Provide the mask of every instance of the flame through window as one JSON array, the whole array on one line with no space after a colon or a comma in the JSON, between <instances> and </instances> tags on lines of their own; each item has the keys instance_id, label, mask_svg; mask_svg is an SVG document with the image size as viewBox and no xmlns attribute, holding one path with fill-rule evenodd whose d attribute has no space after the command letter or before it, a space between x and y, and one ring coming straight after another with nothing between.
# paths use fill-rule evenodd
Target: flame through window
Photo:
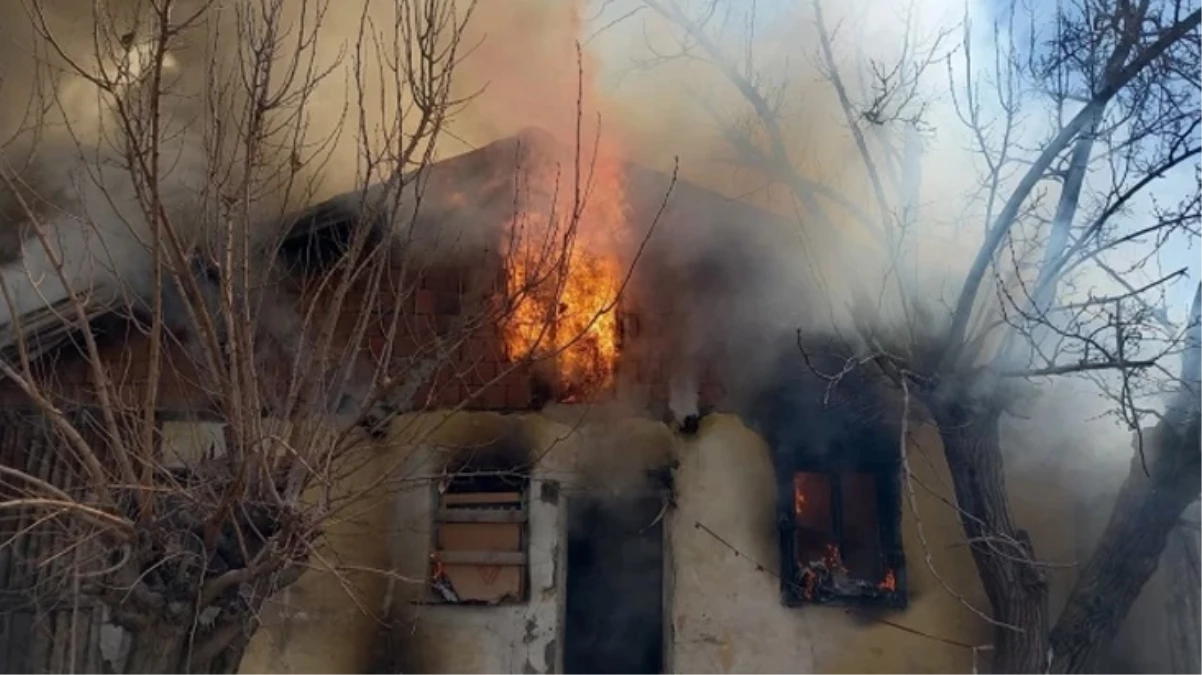
<instances>
[{"instance_id":1,"label":"flame through window","mask_svg":"<svg viewBox=\"0 0 1202 675\"><path fill-rule=\"evenodd\" d=\"M796 603L897 604L905 600L900 584L902 557L895 516L897 503L888 489L887 472L862 469L796 471L792 476L792 527L786 528L782 549L790 556L785 562L786 599Z\"/></svg>"}]
</instances>

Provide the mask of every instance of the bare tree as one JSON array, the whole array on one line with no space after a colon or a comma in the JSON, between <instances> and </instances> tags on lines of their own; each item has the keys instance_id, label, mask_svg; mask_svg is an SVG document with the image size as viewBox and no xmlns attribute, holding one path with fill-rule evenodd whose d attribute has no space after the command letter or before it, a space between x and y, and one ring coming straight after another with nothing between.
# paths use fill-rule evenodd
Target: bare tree
<instances>
[{"instance_id":1,"label":"bare tree","mask_svg":"<svg viewBox=\"0 0 1202 675\"><path fill-rule=\"evenodd\" d=\"M318 556L323 524L364 497L337 491L339 481L362 464L373 436L397 432L397 418L434 407L461 408L516 370L569 352L618 301L608 297L568 331L559 316L528 307L559 307L598 160L577 124L576 154L565 163L516 151L511 178L484 186L511 210L454 218L449 204L473 178L436 165L438 141L464 101L453 98L451 84L472 7L444 0L401 1L382 11L362 5L351 41L327 45L330 12L346 9L321 0L266 0L229 6L204 0L146 0L117 11L99 2L82 38L37 2L23 8L40 71L25 115L5 151L3 225L13 244L1 273L4 385L18 388L26 411L14 423L58 470L15 461L0 466L0 508L17 524L0 548L14 562L37 568L36 588L18 589L43 608L98 598L134 640L122 667L129 672L234 671L266 597L295 580ZM184 396L185 411L224 423L226 451L180 465L164 456L159 417ZM521 317L527 338L499 370L484 370L460 357L468 344ZM425 279L449 268L478 270L445 316L420 311ZM353 190L310 207L325 172L348 143L355 148ZM352 94L334 124L312 124L329 83ZM73 637L52 663L77 664ZM83 392L65 380L80 369L89 386ZM386 472L374 481L382 489L405 477ZM496 231L482 231L474 216L497 219ZM485 244L496 244L508 258L483 257ZM520 258L522 275L496 280Z\"/></svg>"},{"instance_id":2,"label":"bare tree","mask_svg":"<svg viewBox=\"0 0 1202 675\"><path fill-rule=\"evenodd\" d=\"M693 5L673 0L643 0L643 5L675 28L677 53L657 47L651 63L686 55L712 63L744 101L751 124L734 125L714 115L741 160L789 188L807 225L820 231L848 221L879 240L887 272L879 290L864 286L861 273L838 275L854 295L855 341L864 356L851 365L872 364L923 404L940 429L960 515L992 612L980 614L996 627L993 668L1001 672L1090 672L1117 630L1143 584L1151 576L1180 513L1199 496L1198 295L1184 325L1172 322L1164 307L1165 290L1186 271L1155 272L1153 261L1166 242L1196 241L1200 216L1197 184L1189 185L1176 203L1156 202L1138 219L1131 217L1157 180L1199 160L1199 9L1179 2L1065 2L1028 21L1011 5L993 21L994 50L982 67L969 15L959 46L947 30L921 35L913 20L916 4L902 9L904 31L892 62L865 57L860 45L839 42L848 24L833 25L821 0L808 7L818 40L813 60L830 87L859 164L868 203L797 170L806 147L785 132L787 81L755 70L739 39L727 35L737 9L715 1ZM1059 617L1050 618L1044 569L1009 509L999 423L1004 414L1046 377L1088 377L1113 399L1114 411L1135 435L1133 463L1109 525ZM930 131L927 104L937 96L952 97L956 114L968 132L982 177L954 236L975 238L980 245L946 301L917 280L924 263L916 251L933 227L918 216L922 136ZM945 63L952 76L938 89L930 84ZM1046 117L1048 133L1029 139L1031 125ZM1109 278L1114 291L1096 292L1098 275ZM901 330L885 319L899 306Z\"/></svg>"}]
</instances>

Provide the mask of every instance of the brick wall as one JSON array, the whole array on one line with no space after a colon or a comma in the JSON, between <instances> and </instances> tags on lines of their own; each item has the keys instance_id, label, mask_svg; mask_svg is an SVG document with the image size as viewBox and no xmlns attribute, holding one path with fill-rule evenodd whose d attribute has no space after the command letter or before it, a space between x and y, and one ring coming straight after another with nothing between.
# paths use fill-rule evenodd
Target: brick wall
<instances>
[{"instance_id":1,"label":"brick wall","mask_svg":"<svg viewBox=\"0 0 1202 675\"><path fill-rule=\"evenodd\" d=\"M364 367L388 368L395 375L403 374L413 361L433 354L437 337L450 338L456 345L418 394L422 407L437 409L458 406L480 410L521 410L556 398L550 362L515 363L507 357L498 325L480 319L503 295L505 280L499 256L494 253L449 265L415 268L398 263L388 269L373 288L367 280L354 285L339 307L332 298L329 283L322 292L316 280L299 289L300 307L312 307L317 318L338 310L331 359L359 358ZM667 401L672 358L680 351L676 335L682 320L670 311L640 311L634 293L619 305L621 352L613 391L654 409ZM139 406L151 381L148 338L126 323L110 322L97 337L110 376L124 404ZM96 405L96 390L92 369L81 355L82 340L77 347L68 347L45 357L34 366L38 377L59 402L68 405ZM206 407L208 399L202 369L179 344L168 344L159 381L158 404L163 409L190 410ZM711 372L699 367L702 404L716 405L723 393ZM15 405L27 400L18 388L9 383L0 386L0 402ZM268 365L283 390L293 364L280 361ZM357 346L350 343L358 320L366 322L362 340Z\"/></svg>"}]
</instances>

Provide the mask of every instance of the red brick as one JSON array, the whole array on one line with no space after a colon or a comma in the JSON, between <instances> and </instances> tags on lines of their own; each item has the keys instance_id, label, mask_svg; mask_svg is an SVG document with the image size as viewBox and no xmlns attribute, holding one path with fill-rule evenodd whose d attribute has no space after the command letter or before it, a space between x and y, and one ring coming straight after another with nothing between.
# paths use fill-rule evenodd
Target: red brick
<instances>
[{"instance_id":1,"label":"red brick","mask_svg":"<svg viewBox=\"0 0 1202 675\"><path fill-rule=\"evenodd\" d=\"M476 380L474 372L476 364L469 363L460 358L456 358L449 364L449 369L452 373L454 378L464 384L474 384Z\"/></svg>"},{"instance_id":2,"label":"red brick","mask_svg":"<svg viewBox=\"0 0 1202 675\"><path fill-rule=\"evenodd\" d=\"M467 338L459 345L458 356L464 362L470 364L478 363L484 360L482 351L478 349L479 345L475 345L475 339Z\"/></svg>"},{"instance_id":3,"label":"red brick","mask_svg":"<svg viewBox=\"0 0 1202 675\"><path fill-rule=\"evenodd\" d=\"M663 380L663 370L658 359L649 358L640 361L638 367L638 381L650 385L655 385Z\"/></svg>"},{"instance_id":4,"label":"red brick","mask_svg":"<svg viewBox=\"0 0 1202 675\"><path fill-rule=\"evenodd\" d=\"M442 270L438 268L427 268L422 274L420 286L421 288L436 292L443 289L442 276Z\"/></svg>"},{"instance_id":5,"label":"red brick","mask_svg":"<svg viewBox=\"0 0 1202 675\"><path fill-rule=\"evenodd\" d=\"M435 407L440 408L450 408L459 405L465 398L463 385L457 382L449 382L437 388L434 394Z\"/></svg>"},{"instance_id":6,"label":"red brick","mask_svg":"<svg viewBox=\"0 0 1202 675\"><path fill-rule=\"evenodd\" d=\"M639 316L632 314L627 314L622 317L621 325L624 338L634 338L640 335L641 327L641 321Z\"/></svg>"},{"instance_id":7,"label":"red brick","mask_svg":"<svg viewBox=\"0 0 1202 675\"><path fill-rule=\"evenodd\" d=\"M500 362L505 360L504 350L498 339L488 340L477 337L474 337L465 342L463 350L464 359L469 363Z\"/></svg>"},{"instance_id":8,"label":"red brick","mask_svg":"<svg viewBox=\"0 0 1202 675\"><path fill-rule=\"evenodd\" d=\"M506 390L498 385L494 385L485 387L478 391L475 403L480 409L495 410L500 410L506 408L507 401Z\"/></svg>"},{"instance_id":9,"label":"red brick","mask_svg":"<svg viewBox=\"0 0 1202 675\"><path fill-rule=\"evenodd\" d=\"M483 385L488 383L497 377L497 366L495 362L487 361L464 361L460 364L464 369L463 375L465 382L470 385L477 386Z\"/></svg>"},{"instance_id":10,"label":"red brick","mask_svg":"<svg viewBox=\"0 0 1202 675\"><path fill-rule=\"evenodd\" d=\"M387 346L387 338L380 330L369 330L364 337L363 344L363 348L371 359L383 359L385 350Z\"/></svg>"},{"instance_id":11,"label":"red brick","mask_svg":"<svg viewBox=\"0 0 1202 675\"><path fill-rule=\"evenodd\" d=\"M419 386L416 391L412 402L415 409L420 410L424 410L430 408L430 400L433 392L432 387L428 382Z\"/></svg>"},{"instance_id":12,"label":"red brick","mask_svg":"<svg viewBox=\"0 0 1202 675\"><path fill-rule=\"evenodd\" d=\"M384 346L392 345L392 354L404 354L411 353L415 344L409 330L409 325L399 322L393 328L382 322L375 322L375 325L369 325L364 341L364 345L370 348L378 355Z\"/></svg>"},{"instance_id":13,"label":"red brick","mask_svg":"<svg viewBox=\"0 0 1202 675\"><path fill-rule=\"evenodd\" d=\"M507 384L505 390L505 407L509 409L523 409L529 407L531 395L530 387L528 381L521 384Z\"/></svg>"},{"instance_id":14,"label":"red brick","mask_svg":"<svg viewBox=\"0 0 1202 675\"><path fill-rule=\"evenodd\" d=\"M431 381L433 386L436 390L444 388L443 386L457 379L453 370L446 364L440 364Z\"/></svg>"},{"instance_id":15,"label":"red brick","mask_svg":"<svg viewBox=\"0 0 1202 675\"><path fill-rule=\"evenodd\" d=\"M461 312L462 302L461 295L456 291L440 291L435 294L435 313L441 315L457 315Z\"/></svg>"},{"instance_id":16,"label":"red brick","mask_svg":"<svg viewBox=\"0 0 1202 675\"><path fill-rule=\"evenodd\" d=\"M508 363L502 363L498 365L498 375L500 375L499 385L506 388L512 385L519 385L528 384L529 375L526 368L520 365L516 366Z\"/></svg>"},{"instance_id":17,"label":"red brick","mask_svg":"<svg viewBox=\"0 0 1202 675\"><path fill-rule=\"evenodd\" d=\"M434 317L431 315L418 315L411 318L401 329L405 331L405 334L413 340L418 348L424 350L429 350L432 342L436 335Z\"/></svg>"},{"instance_id":18,"label":"red brick","mask_svg":"<svg viewBox=\"0 0 1202 675\"><path fill-rule=\"evenodd\" d=\"M416 289L408 288L392 288L387 281L382 281L380 291L373 297L364 299L365 305L370 307L378 316L387 317L414 313L415 303Z\"/></svg>"},{"instance_id":19,"label":"red brick","mask_svg":"<svg viewBox=\"0 0 1202 675\"><path fill-rule=\"evenodd\" d=\"M436 313L437 303L437 295L431 290L423 289L415 292L414 296L415 300L415 313L419 315L431 315Z\"/></svg>"},{"instance_id":20,"label":"red brick","mask_svg":"<svg viewBox=\"0 0 1202 675\"><path fill-rule=\"evenodd\" d=\"M391 339L391 355L393 361L412 358L416 354L418 345L416 341L401 328L398 327ZM388 338L382 335L379 339L380 346L383 347Z\"/></svg>"},{"instance_id":21,"label":"red brick","mask_svg":"<svg viewBox=\"0 0 1202 675\"><path fill-rule=\"evenodd\" d=\"M385 349L389 346L386 340L382 337L377 338L372 341L370 348L366 350L372 362L378 366L387 368L389 372L395 372L400 367L407 367L413 355L413 349L406 349L408 343L404 337L398 335L392 342L390 351L386 356ZM384 360L387 355L387 361Z\"/></svg>"},{"instance_id":22,"label":"red brick","mask_svg":"<svg viewBox=\"0 0 1202 675\"><path fill-rule=\"evenodd\" d=\"M432 268L427 270L423 280L423 287L436 292L448 292L457 293L461 289L459 269L442 267L443 268Z\"/></svg>"},{"instance_id":23,"label":"red brick","mask_svg":"<svg viewBox=\"0 0 1202 675\"><path fill-rule=\"evenodd\" d=\"M497 326L490 323L486 323L476 328L472 331L471 336L486 343L495 343L499 344L501 340L501 335Z\"/></svg>"}]
</instances>

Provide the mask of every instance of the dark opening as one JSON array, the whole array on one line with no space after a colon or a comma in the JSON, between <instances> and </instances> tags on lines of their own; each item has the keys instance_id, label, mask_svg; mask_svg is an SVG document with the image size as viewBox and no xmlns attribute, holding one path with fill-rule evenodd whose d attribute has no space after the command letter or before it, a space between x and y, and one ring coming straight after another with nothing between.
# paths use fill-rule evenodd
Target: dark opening
<instances>
[{"instance_id":1,"label":"dark opening","mask_svg":"<svg viewBox=\"0 0 1202 675\"><path fill-rule=\"evenodd\" d=\"M906 574L901 522L901 470L894 407L867 368L849 367L857 357L838 344L807 340L798 355L798 343L783 345L777 365L778 375L754 391L744 415L772 448L777 494L777 523L780 535L782 600L786 605L823 604L904 608L906 604Z\"/></svg>"},{"instance_id":2,"label":"dark opening","mask_svg":"<svg viewBox=\"0 0 1202 675\"><path fill-rule=\"evenodd\" d=\"M806 603L875 605L905 607L905 566L901 540L897 464L888 461L879 463L823 463L796 466L792 478L788 512L782 516L782 588L786 604L793 605Z\"/></svg>"},{"instance_id":3,"label":"dark opening","mask_svg":"<svg viewBox=\"0 0 1202 675\"><path fill-rule=\"evenodd\" d=\"M794 514L796 521L796 556L798 560L805 561L822 558L831 546L836 544L830 482L825 474L805 472L794 474L793 489Z\"/></svg>"},{"instance_id":4,"label":"dark opening","mask_svg":"<svg viewBox=\"0 0 1202 675\"><path fill-rule=\"evenodd\" d=\"M583 495L570 499L565 640L565 671L569 673L663 673L663 535L661 513L663 502L659 495L618 498Z\"/></svg>"},{"instance_id":5,"label":"dark opening","mask_svg":"<svg viewBox=\"0 0 1202 675\"><path fill-rule=\"evenodd\" d=\"M330 269L349 253L357 235L363 227L371 227L362 250L366 252L377 250L381 237L379 223L365 222L357 205L347 202L341 198L335 198L309 208L293 222L278 249L279 257L292 273L302 276L314 275Z\"/></svg>"}]
</instances>

